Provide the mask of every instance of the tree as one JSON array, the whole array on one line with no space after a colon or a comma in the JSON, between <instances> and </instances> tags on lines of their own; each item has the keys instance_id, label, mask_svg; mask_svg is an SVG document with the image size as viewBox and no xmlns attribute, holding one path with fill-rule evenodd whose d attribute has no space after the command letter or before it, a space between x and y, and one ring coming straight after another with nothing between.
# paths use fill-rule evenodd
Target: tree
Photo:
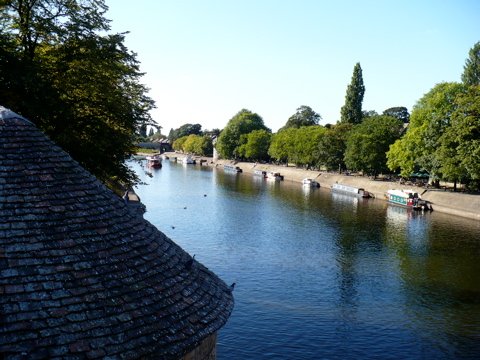
<instances>
[{"instance_id":1,"label":"tree","mask_svg":"<svg viewBox=\"0 0 480 360\"><path fill-rule=\"evenodd\" d=\"M255 161L268 161L269 159L268 150L270 146L272 136L271 132L264 129L259 130L255 130L246 135L246 140L245 144L241 145L239 150L242 156L247 159Z\"/></svg>"},{"instance_id":2,"label":"tree","mask_svg":"<svg viewBox=\"0 0 480 360\"><path fill-rule=\"evenodd\" d=\"M282 163L288 164L294 151L296 128L288 128L280 131L273 135L270 146L268 152L271 157Z\"/></svg>"},{"instance_id":3,"label":"tree","mask_svg":"<svg viewBox=\"0 0 480 360\"><path fill-rule=\"evenodd\" d=\"M154 135L154 132L153 127L151 127L148 134L148 137L150 137Z\"/></svg>"},{"instance_id":4,"label":"tree","mask_svg":"<svg viewBox=\"0 0 480 360\"><path fill-rule=\"evenodd\" d=\"M389 146L395 142L400 136L403 122L393 117L382 115L371 117L366 119L360 124L355 126L351 132L348 139L345 154L345 163L350 169L363 171L370 175L375 176L388 170L386 163L386 153L389 149Z\"/></svg>"},{"instance_id":5,"label":"tree","mask_svg":"<svg viewBox=\"0 0 480 360\"><path fill-rule=\"evenodd\" d=\"M442 177L441 170L442 166L441 162L442 156L437 152L441 145L440 140L441 136L450 125L451 121L451 117L457 106L455 102L456 97L465 91L465 87L461 84L457 83L439 83L418 101L415 105L410 118L410 124L404 136L392 145L387 155L387 160L388 167L392 170L401 169L401 176L408 176L415 171L420 170L425 170L434 178L438 180Z\"/></svg>"},{"instance_id":6,"label":"tree","mask_svg":"<svg viewBox=\"0 0 480 360\"><path fill-rule=\"evenodd\" d=\"M439 152L439 156L442 165L440 170L444 178L454 182L461 181L474 181L478 182L480 179L480 85L476 86L470 86L465 94L460 94L455 100L456 108L451 117L451 123L439 139L440 145Z\"/></svg>"},{"instance_id":7,"label":"tree","mask_svg":"<svg viewBox=\"0 0 480 360\"><path fill-rule=\"evenodd\" d=\"M406 107L393 107L385 110L384 109L383 115L392 116L398 119L404 123L408 123L410 120L410 115Z\"/></svg>"},{"instance_id":8,"label":"tree","mask_svg":"<svg viewBox=\"0 0 480 360\"><path fill-rule=\"evenodd\" d=\"M365 87L363 81L362 70L359 62L354 67L353 73L350 85L347 88L345 99L345 103L341 110L341 122L344 123L359 124L362 120L362 104L365 91Z\"/></svg>"},{"instance_id":9,"label":"tree","mask_svg":"<svg viewBox=\"0 0 480 360\"><path fill-rule=\"evenodd\" d=\"M320 115L312 110L309 106L302 105L298 108L296 113L289 118L287 122L279 131L288 128L299 128L303 126L308 126L317 125L321 119Z\"/></svg>"},{"instance_id":10,"label":"tree","mask_svg":"<svg viewBox=\"0 0 480 360\"><path fill-rule=\"evenodd\" d=\"M464 67L464 71L462 75L462 81L465 85L469 86L474 85L480 85L480 42L478 42L469 50L469 57L466 61Z\"/></svg>"},{"instance_id":11,"label":"tree","mask_svg":"<svg viewBox=\"0 0 480 360\"><path fill-rule=\"evenodd\" d=\"M263 119L257 114L246 109L242 109L231 119L229 121L218 137L216 145L216 149L221 157L227 159L237 158L241 155L240 146L246 142L246 137L242 137L242 135L246 135L255 130L264 130L271 131L264 124Z\"/></svg>"},{"instance_id":12,"label":"tree","mask_svg":"<svg viewBox=\"0 0 480 360\"><path fill-rule=\"evenodd\" d=\"M183 125L176 129L171 129L168 136L169 141L173 143L176 139L186 136L191 135L201 135L202 133L201 128L203 127L199 124L192 124L188 123Z\"/></svg>"},{"instance_id":13,"label":"tree","mask_svg":"<svg viewBox=\"0 0 480 360\"><path fill-rule=\"evenodd\" d=\"M292 161L298 166L304 166L308 168L314 167L318 162L318 155L317 150L320 139L324 136L326 129L321 126L305 126L295 130L295 137L292 157Z\"/></svg>"},{"instance_id":14,"label":"tree","mask_svg":"<svg viewBox=\"0 0 480 360\"><path fill-rule=\"evenodd\" d=\"M103 0L11 0L2 2L0 9L1 24L0 39L0 79L2 86L0 93L2 104L30 119L75 159L101 180L108 184L118 183L131 184L136 180L136 175L125 165L125 161L134 151L135 134L141 127L153 123L149 113L155 103L146 95L147 89L138 81L143 74L139 72L139 65L134 54L124 47L124 34L109 34L109 20L103 18L107 8Z\"/></svg>"},{"instance_id":15,"label":"tree","mask_svg":"<svg viewBox=\"0 0 480 360\"><path fill-rule=\"evenodd\" d=\"M346 169L344 158L348 136L354 125L347 123L339 123L339 124L329 127L324 134L319 140L316 152L316 157L318 161L317 167L325 166L327 170L342 170Z\"/></svg>"}]
</instances>

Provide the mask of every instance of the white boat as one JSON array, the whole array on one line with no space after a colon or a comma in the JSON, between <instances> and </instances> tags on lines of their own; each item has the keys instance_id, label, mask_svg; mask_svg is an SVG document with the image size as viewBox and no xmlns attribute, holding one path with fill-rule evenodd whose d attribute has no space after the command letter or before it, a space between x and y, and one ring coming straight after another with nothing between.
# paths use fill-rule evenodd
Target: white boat
<instances>
[{"instance_id":1,"label":"white boat","mask_svg":"<svg viewBox=\"0 0 480 360\"><path fill-rule=\"evenodd\" d=\"M302 180L302 183L305 188L306 187L318 188L320 187L320 183L310 178L306 178Z\"/></svg>"},{"instance_id":2,"label":"white boat","mask_svg":"<svg viewBox=\"0 0 480 360\"><path fill-rule=\"evenodd\" d=\"M147 164L148 167L157 168L161 168L162 166L161 158L157 155L149 155L151 156L146 156Z\"/></svg>"},{"instance_id":3,"label":"white boat","mask_svg":"<svg viewBox=\"0 0 480 360\"><path fill-rule=\"evenodd\" d=\"M182 163L185 164L195 164L195 160L190 156L189 155L187 156L182 159Z\"/></svg>"},{"instance_id":4,"label":"white boat","mask_svg":"<svg viewBox=\"0 0 480 360\"><path fill-rule=\"evenodd\" d=\"M336 183L332 185L332 191L336 192L350 195L360 197L367 198L371 197L370 193L362 188L358 188L346 185Z\"/></svg>"},{"instance_id":5,"label":"white boat","mask_svg":"<svg viewBox=\"0 0 480 360\"><path fill-rule=\"evenodd\" d=\"M256 176L263 177L261 178L266 178L267 172L262 170L254 170L254 173L252 173Z\"/></svg>"},{"instance_id":6,"label":"white boat","mask_svg":"<svg viewBox=\"0 0 480 360\"><path fill-rule=\"evenodd\" d=\"M266 175L266 179L272 181L280 181L284 180L284 176L282 175L278 172L268 172Z\"/></svg>"}]
</instances>

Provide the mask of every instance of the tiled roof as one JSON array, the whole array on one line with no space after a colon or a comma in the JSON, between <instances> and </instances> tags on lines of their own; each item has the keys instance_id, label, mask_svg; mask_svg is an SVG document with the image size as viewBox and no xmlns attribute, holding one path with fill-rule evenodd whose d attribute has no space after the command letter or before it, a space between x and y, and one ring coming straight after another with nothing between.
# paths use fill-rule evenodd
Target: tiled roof
<instances>
[{"instance_id":1,"label":"tiled roof","mask_svg":"<svg viewBox=\"0 0 480 360\"><path fill-rule=\"evenodd\" d=\"M195 261L191 267L185 265L191 258L188 254L142 217L129 209L122 199L108 189L51 141L30 122L0 106L0 359L23 359L54 358L166 359L175 358L189 351L225 324L233 308L233 297L227 285L204 266Z\"/></svg>"}]
</instances>

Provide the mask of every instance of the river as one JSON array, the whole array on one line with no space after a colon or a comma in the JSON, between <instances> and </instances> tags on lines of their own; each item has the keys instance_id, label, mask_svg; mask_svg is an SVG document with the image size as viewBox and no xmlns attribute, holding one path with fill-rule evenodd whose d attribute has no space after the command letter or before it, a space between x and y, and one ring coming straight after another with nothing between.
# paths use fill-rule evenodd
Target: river
<instances>
[{"instance_id":1,"label":"river","mask_svg":"<svg viewBox=\"0 0 480 360\"><path fill-rule=\"evenodd\" d=\"M406 359L464 359L477 357L480 353L480 222L434 212L424 214L388 204L381 200L365 200L332 193L329 189L303 189L301 184L290 182L268 182L250 175L226 173L222 169L172 163L166 160L160 170L148 170L138 163L130 163L145 184L137 186L136 191L147 208L144 217L229 284L235 282L235 308L227 324L219 332L217 359Z\"/></svg>"}]
</instances>

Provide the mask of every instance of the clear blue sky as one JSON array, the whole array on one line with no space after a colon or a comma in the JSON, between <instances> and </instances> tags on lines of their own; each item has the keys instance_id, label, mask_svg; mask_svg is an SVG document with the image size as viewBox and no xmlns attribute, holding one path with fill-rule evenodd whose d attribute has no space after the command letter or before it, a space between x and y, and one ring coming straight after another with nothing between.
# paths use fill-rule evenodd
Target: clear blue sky
<instances>
[{"instance_id":1,"label":"clear blue sky","mask_svg":"<svg viewBox=\"0 0 480 360\"><path fill-rule=\"evenodd\" d=\"M366 90L362 109L382 112L389 107L404 106L411 112L413 105L438 82L459 81L469 51L480 38L480 0L401 1L339 0L158 0L106 0L109 10L106 15L110 20L113 32L130 31L126 38L126 46L137 55L145 75L141 80L150 90L149 95L156 101L157 109L152 111L152 118L162 126L164 134L186 123L200 123L203 129L222 128L242 107L258 113L267 127L276 132L301 105L307 105L322 116L321 124L338 122L355 63L360 62Z\"/></svg>"}]
</instances>

